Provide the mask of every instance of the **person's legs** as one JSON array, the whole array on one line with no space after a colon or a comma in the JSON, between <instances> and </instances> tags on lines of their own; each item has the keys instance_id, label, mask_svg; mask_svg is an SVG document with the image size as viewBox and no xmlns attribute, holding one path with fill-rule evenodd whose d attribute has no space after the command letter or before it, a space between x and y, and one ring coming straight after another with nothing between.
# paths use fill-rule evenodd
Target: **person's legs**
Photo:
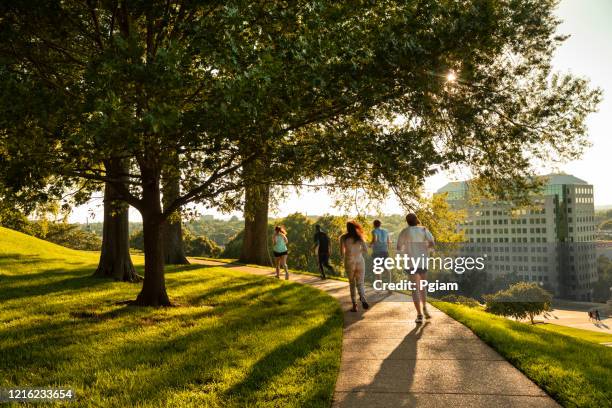
<instances>
[{"instance_id":1,"label":"person's legs","mask_svg":"<svg viewBox=\"0 0 612 408\"><path fill-rule=\"evenodd\" d=\"M328 263L329 255L324 253L318 253L318 262L320 274L323 279L327 278L326 277L324 269L324 265Z\"/></svg>"},{"instance_id":2,"label":"person's legs","mask_svg":"<svg viewBox=\"0 0 612 408\"><path fill-rule=\"evenodd\" d=\"M275 256L274 261L275 259L275 267L276 277L279 278L280 276L280 267L281 257Z\"/></svg>"},{"instance_id":3,"label":"person's legs","mask_svg":"<svg viewBox=\"0 0 612 408\"><path fill-rule=\"evenodd\" d=\"M430 318L431 317L428 311L427 306L427 292L426 288L422 288L424 289L419 289L419 299L421 303L423 313L426 318ZM426 278L426 271L422 269L421 273L416 273L419 275L419 279L421 280L425 280ZM418 287L420 288L420 281Z\"/></svg>"},{"instance_id":4,"label":"person's legs","mask_svg":"<svg viewBox=\"0 0 612 408\"><path fill-rule=\"evenodd\" d=\"M347 262L345 262L345 272L347 276L349 282L349 286L351 299L353 306L352 311L356 311L356 280L355 271L353 265Z\"/></svg>"},{"instance_id":5,"label":"person's legs","mask_svg":"<svg viewBox=\"0 0 612 408\"><path fill-rule=\"evenodd\" d=\"M285 279L288 280L289 278L289 274L288 270L287 261L288 255L286 254L282 256L282 261L283 267L285 271Z\"/></svg>"},{"instance_id":6,"label":"person's legs","mask_svg":"<svg viewBox=\"0 0 612 408\"><path fill-rule=\"evenodd\" d=\"M334 273L334 268L330 265L329 260L330 257L329 254L325 254L325 256L323 266L328 269L331 273Z\"/></svg>"},{"instance_id":7,"label":"person's legs","mask_svg":"<svg viewBox=\"0 0 612 408\"><path fill-rule=\"evenodd\" d=\"M411 275L411 277L412 282L414 282L416 286L414 290L412 290L412 296L414 305L417 313L417 317L422 317L421 304L419 297L420 297L419 289L420 285L420 275L416 273L415 273Z\"/></svg>"},{"instance_id":8,"label":"person's legs","mask_svg":"<svg viewBox=\"0 0 612 408\"><path fill-rule=\"evenodd\" d=\"M355 268L355 279L357 286L360 300L364 309L368 309L369 306L366 300L365 291L365 261L361 260L360 262L356 263Z\"/></svg>"}]
</instances>

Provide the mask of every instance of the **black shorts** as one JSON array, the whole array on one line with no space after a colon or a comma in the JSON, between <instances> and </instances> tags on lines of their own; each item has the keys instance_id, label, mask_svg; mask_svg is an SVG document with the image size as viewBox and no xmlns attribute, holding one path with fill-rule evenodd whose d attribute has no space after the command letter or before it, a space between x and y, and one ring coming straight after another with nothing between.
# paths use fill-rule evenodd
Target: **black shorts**
<instances>
[{"instance_id":1,"label":"black shorts","mask_svg":"<svg viewBox=\"0 0 612 408\"><path fill-rule=\"evenodd\" d=\"M280 252L273 251L274 257L276 257L276 258L284 256L288 254L288 251Z\"/></svg>"},{"instance_id":2,"label":"black shorts","mask_svg":"<svg viewBox=\"0 0 612 408\"><path fill-rule=\"evenodd\" d=\"M373 252L372 257L373 259L382 258L384 259L389 257L389 253L387 252Z\"/></svg>"},{"instance_id":3,"label":"black shorts","mask_svg":"<svg viewBox=\"0 0 612 408\"><path fill-rule=\"evenodd\" d=\"M412 275L417 274L423 277L424 276L426 275L427 271L427 269L419 268L417 268L416 271L412 272L412 269L406 269L403 271L407 274Z\"/></svg>"}]
</instances>

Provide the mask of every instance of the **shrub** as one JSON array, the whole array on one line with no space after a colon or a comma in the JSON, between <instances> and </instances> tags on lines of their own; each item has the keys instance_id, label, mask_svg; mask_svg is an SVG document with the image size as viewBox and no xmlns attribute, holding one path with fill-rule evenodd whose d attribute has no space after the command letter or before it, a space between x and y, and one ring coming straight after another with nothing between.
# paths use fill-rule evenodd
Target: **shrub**
<instances>
[{"instance_id":1,"label":"shrub","mask_svg":"<svg viewBox=\"0 0 612 408\"><path fill-rule=\"evenodd\" d=\"M46 234L38 236L38 237L65 247L80 250L97 251L101 250L102 242L101 238L92 232L83 230L77 224L57 223L48 223Z\"/></svg>"},{"instance_id":2,"label":"shrub","mask_svg":"<svg viewBox=\"0 0 612 408\"><path fill-rule=\"evenodd\" d=\"M130 237L129 242L130 248L135 249L142 251L144 251L144 238L143 231L144 230L140 229L131 234Z\"/></svg>"},{"instance_id":3,"label":"shrub","mask_svg":"<svg viewBox=\"0 0 612 408\"><path fill-rule=\"evenodd\" d=\"M226 243L220 256L223 258L235 259L239 258L241 253L243 243L244 231L243 229Z\"/></svg>"},{"instance_id":4,"label":"shrub","mask_svg":"<svg viewBox=\"0 0 612 408\"><path fill-rule=\"evenodd\" d=\"M197 236L188 235L184 241L185 251L188 256L199 256L214 257L218 257L221 252L221 248L212 240L205 236Z\"/></svg>"},{"instance_id":5,"label":"shrub","mask_svg":"<svg viewBox=\"0 0 612 408\"><path fill-rule=\"evenodd\" d=\"M472 308L481 306L480 305L480 303L475 299L468 297L460 295L456 295L452 294L450 295L446 295L440 298L441 301L460 304Z\"/></svg>"},{"instance_id":6,"label":"shrub","mask_svg":"<svg viewBox=\"0 0 612 408\"><path fill-rule=\"evenodd\" d=\"M535 283L520 282L510 286L508 289L500 291L494 294L484 296L486 304L486 311L495 314L505 316L510 316L520 320L521 319L529 318L532 324L535 316L550 309L552 297L548 292Z\"/></svg>"},{"instance_id":7,"label":"shrub","mask_svg":"<svg viewBox=\"0 0 612 408\"><path fill-rule=\"evenodd\" d=\"M188 229L183 229L183 242L185 253L188 256L218 257L221 252L221 248L212 240L205 236L195 236ZM130 247L139 250L144 250L144 240L142 229L133 233L130 237Z\"/></svg>"}]
</instances>

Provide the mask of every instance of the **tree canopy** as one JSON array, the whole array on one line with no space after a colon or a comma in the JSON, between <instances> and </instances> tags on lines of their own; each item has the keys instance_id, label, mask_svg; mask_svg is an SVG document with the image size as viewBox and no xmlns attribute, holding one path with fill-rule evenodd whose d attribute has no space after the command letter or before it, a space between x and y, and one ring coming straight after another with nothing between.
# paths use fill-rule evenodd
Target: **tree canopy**
<instances>
[{"instance_id":1,"label":"tree canopy","mask_svg":"<svg viewBox=\"0 0 612 408\"><path fill-rule=\"evenodd\" d=\"M5 2L0 7L0 81L3 85L0 106L0 179L14 195L49 190L49 177L54 176L53 189L79 181L110 182L121 198L142 213L145 239L145 282L137 303L154 305L169 304L164 285L159 234L161 224L178 209L194 200L222 208L233 208L240 200L243 187L251 183L298 184L305 178L333 177L338 186L361 184L402 194L418 187L429 173L455 164L467 165L503 196L528 188L533 161L574 157L585 143L585 116L596 108L600 91L590 89L586 80L551 73L550 57L562 38L554 36L558 23L553 14L556 1L505 0L437 1L430 0L330 2L326 1L256 2L79 1ZM180 178L180 194L161 209L160 174L171 167ZM116 159L128 161L127 174L109 174L105 165ZM257 172L244 172L249 165L258 163Z\"/></svg>"}]
</instances>

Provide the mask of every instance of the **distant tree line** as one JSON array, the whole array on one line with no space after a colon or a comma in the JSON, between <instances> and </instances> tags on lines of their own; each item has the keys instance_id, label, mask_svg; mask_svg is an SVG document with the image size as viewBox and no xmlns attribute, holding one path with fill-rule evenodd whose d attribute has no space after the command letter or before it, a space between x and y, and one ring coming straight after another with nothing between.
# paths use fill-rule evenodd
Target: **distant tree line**
<instances>
[{"instance_id":1,"label":"distant tree line","mask_svg":"<svg viewBox=\"0 0 612 408\"><path fill-rule=\"evenodd\" d=\"M222 249L216 242L205 236L192 234L190 229L183 229L183 238L182 243L184 252L187 256L198 257L218 257L221 253ZM143 231L141 228L130 235L130 248L136 249L142 251L144 250L144 236Z\"/></svg>"},{"instance_id":2,"label":"distant tree line","mask_svg":"<svg viewBox=\"0 0 612 408\"><path fill-rule=\"evenodd\" d=\"M604 255L600 255L597 260L597 271L598 279L594 286L593 297L594 302L605 302L611 299L611 294L610 290L612 287L612 260Z\"/></svg>"},{"instance_id":3,"label":"distant tree line","mask_svg":"<svg viewBox=\"0 0 612 408\"><path fill-rule=\"evenodd\" d=\"M80 250L99 251L102 243L100 236L92 232L84 230L77 224L69 224L66 219L61 220L42 218L35 220L30 220L21 212L14 209L4 211L0 211L0 226L11 229L42 239L70 248Z\"/></svg>"}]
</instances>

